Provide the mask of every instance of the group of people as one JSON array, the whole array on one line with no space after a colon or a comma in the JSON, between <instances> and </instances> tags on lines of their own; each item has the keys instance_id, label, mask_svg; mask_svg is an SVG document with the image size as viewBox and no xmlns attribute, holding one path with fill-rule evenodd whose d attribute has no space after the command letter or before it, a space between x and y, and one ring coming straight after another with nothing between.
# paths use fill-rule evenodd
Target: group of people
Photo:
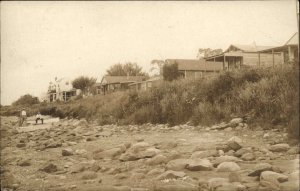
<instances>
[{"instance_id":1,"label":"group of people","mask_svg":"<svg viewBox=\"0 0 300 191\"><path fill-rule=\"evenodd\" d=\"M22 108L21 113L20 111L19 125L20 127L23 126L24 123L26 126L27 122L27 114L25 108ZM43 118L40 112L38 112L36 116L36 124L37 124L39 120L40 120L43 125L44 120L43 122Z\"/></svg>"}]
</instances>

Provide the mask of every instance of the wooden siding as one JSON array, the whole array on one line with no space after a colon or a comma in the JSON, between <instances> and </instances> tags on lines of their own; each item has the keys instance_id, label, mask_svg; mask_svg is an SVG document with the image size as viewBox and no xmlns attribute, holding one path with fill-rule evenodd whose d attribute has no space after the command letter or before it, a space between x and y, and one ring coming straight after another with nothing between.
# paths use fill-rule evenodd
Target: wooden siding
<instances>
[{"instance_id":1,"label":"wooden siding","mask_svg":"<svg viewBox=\"0 0 300 191\"><path fill-rule=\"evenodd\" d=\"M243 53L243 65L254 66L258 66L259 64L259 62L258 53ZM260 55L260 66L272 66L273 64L273 59L272 54L262 53ZM283 60L283 58L281 54L274 54L274 65L281 64Z\"/></svg>"}]
</instances>

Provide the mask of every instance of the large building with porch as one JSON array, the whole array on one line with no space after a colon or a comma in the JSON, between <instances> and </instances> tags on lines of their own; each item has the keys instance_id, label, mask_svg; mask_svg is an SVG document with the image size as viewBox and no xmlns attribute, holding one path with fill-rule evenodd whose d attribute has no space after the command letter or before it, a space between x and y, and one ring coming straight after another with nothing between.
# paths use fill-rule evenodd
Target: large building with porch
<instances>
[{"instance_id":1,"label":"large building with porch","mask_svg":"<svg viewBox=\"0 0 300 191\"><path fill-rule=\"evenodd\" d=\"M70 80L66 78L62 78L58 79L56 77L54 81L49 83L47 94L47 100L48 102L61 101L67 101L72 97L80 94L80 90L78 89L73 88L71 81L72 80Z\"/></svg>"},{"instance_id":2,"label":"large building with porch","mask_svg":"<svg viewBox=\"0 0 300 191\"><path fill-rule=\"evenodd\" d=\"M243 45L233 44L228 47L225 51L221 53L216 55L212 55L204 58L206 61L215 62L222 62L225 70L238 69L248 67L255 67L270 66L280 64L283 62L283 54L279 52L272 53L266 52L259 52L261 51L272 48L274 47L269 46L257 46L255 43L248 45Z\"/></svg>"},{"instance_id":3,"label":"large building with porch","mask_svg":"<svg viewBox=\"0 0 300 191\"><path fill-rule=\"evenodd\" d=\"M296 32L284 45L270 48L259 51L259 56L266 53L274 55L279 54L283 55L282 56L283 63L299 63L299 41L298 32Z\"/></svg>"},{"instance_id":4,"label":"large building with porch","mask_svg":"<svg viewBox=\"0 0 300 191\"><path fill-rule=\"evenodd\" d=\"M100 83L97 83L97 87L96 85L98 95L99 94L105 94L111 92L122 90L126 90L129 89L129 85L133 83L139 82L147 80L147 77L145 76L109 76L107 75L103 77Z\"/></svg>"}]
</instances>

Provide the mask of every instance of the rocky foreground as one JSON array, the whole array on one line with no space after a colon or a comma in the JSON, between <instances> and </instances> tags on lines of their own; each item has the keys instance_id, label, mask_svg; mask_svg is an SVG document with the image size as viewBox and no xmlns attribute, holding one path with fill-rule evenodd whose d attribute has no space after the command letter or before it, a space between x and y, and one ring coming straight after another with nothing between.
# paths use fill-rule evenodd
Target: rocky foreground
<instances>
[{"instance_id":1,"label":"rocky foreground","mask_svg":"<svg viewBox=\"0 0 300 191\"><path fill-rule=\"evenodd\" d=\"M164 125L120 126L112 125L100 126L93 124L89 124L84 120L63 120L54 123L20 128L16 127L17 119L13 117L1 117L1 172L2 190L38 191L49 190L58 191L62 190L99 191L103 190L122 191L145 191L149 190L162 191L278 191L299 191L299 147L288 143L287 133L277 131L251 130L239 117L228 123L223 123L210 127L206 127L183 125L171 127Z\"/></svg>"}]
</instances>

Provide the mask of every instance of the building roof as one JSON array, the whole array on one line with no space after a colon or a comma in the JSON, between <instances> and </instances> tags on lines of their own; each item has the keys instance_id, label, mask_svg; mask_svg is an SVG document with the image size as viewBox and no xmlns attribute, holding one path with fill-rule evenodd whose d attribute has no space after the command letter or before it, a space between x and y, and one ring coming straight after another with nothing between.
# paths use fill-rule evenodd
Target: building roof
<instances>
[{"instance_id":1,"label":"building roof","mask_svg":"<svg viewBox=\"0 0 300 191\"><path fill-rule=\"evenodd\" d=\"M291 46L298 46L299 42L297 41L299 41L298 32L296 32L284 45L270 48L268 49L261 50L260 52L270 52L274 51L277 52L281 52L287 50L288 47Z\"/></svg>"},{"instance_id":2,"label":"building roof","mask_svg":"<svg viewBox=\"0 0 300 191\"><path fill-rule=\"evenodd\" d=\"M211 62L203 60L184 59L167 59L166 62L172 64L177 63L178 65L178 70L197 71L213 71L222 70L223 68L223 63L221 62Z\"/></svg>"},{"instance_id":3,"label":"building roof","mask_svg":"<svg viewBox=\"0 0 300 191\"><path fill-rule=\"evenodd\" d=\"M224 52L226 52L232 47L234 47L242 51L247 52L256 52L261 51L267 49L273 48L273 46L258 46L255 43L248 45L234 44L230 45L228 49Z\"/></svg>"},{"instance_id":4,"label":"building roof","mask_svg":"<svg viewBox=\"0 0 300 191\"><path fill-rule=\"evenodd\" d=\"M299 40L298 33L297 31L285 44L286 45L298 45L299 44Z\"/></svg>"},{"instance_id":5,"label":"building roof","mask_svg":"<svg viewBox=\"0 0 300 191\"><path fill-rule=\"evenodd\" d=\"M106 75L108 76L104 76L101 81L101 84L105 84L120 83L124 83L137 82L141 81L146 80L147 77L145 76L110 76Z\"/></svg>"}]
</instances>

